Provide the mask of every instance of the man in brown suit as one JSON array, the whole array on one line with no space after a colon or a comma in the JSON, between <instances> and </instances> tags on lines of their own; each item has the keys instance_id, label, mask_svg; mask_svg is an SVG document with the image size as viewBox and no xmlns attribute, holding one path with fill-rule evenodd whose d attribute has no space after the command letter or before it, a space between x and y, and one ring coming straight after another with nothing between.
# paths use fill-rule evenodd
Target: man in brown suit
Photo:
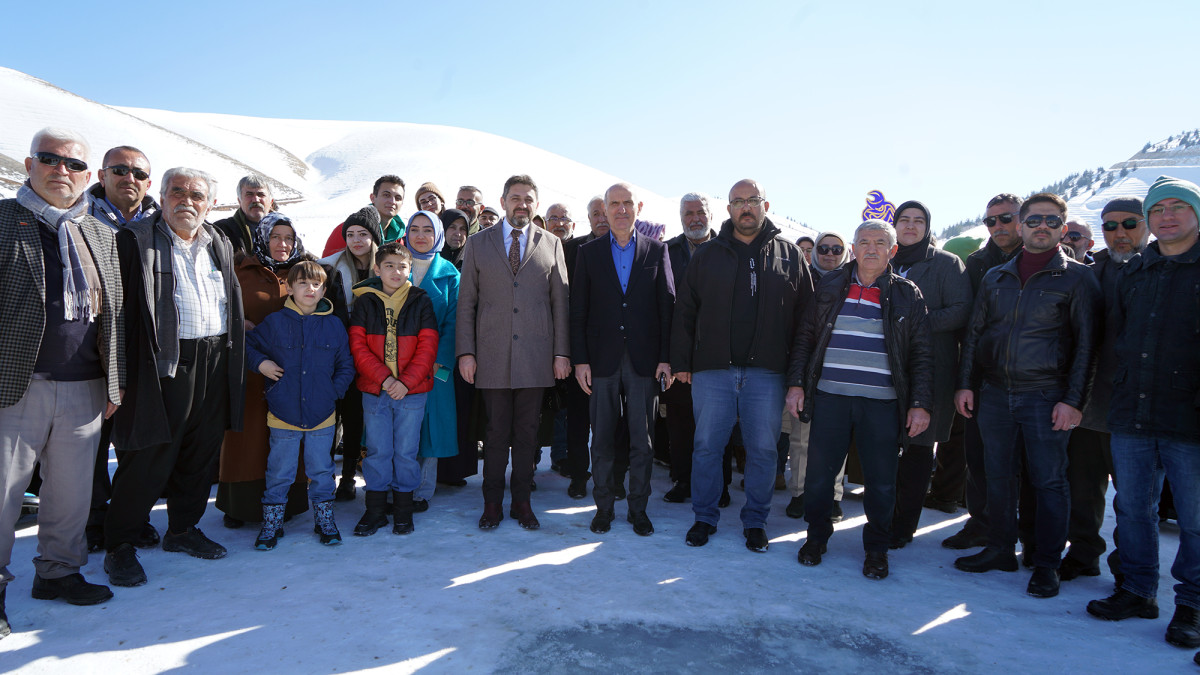
<instances>
[{"instance_id":1,"label":"man in brown suit","mask_svg":"<svg viewBox=\"0 0 1200 675\"><path fill-rule=\"evenodd\" d=\"M540 527L530 505L536 439L543 389L570 375L567 272L561 240L531 222L538 208L537 187L529 175L515 175L506 180L501 199L506 216L499 227L488 228L469 238L465 247L457 313L456 352L461 376L481 391L488 419L484 442L484 512L479 521L480 529L495 528L503 518L502 505L509 446L512 450L511 514L526 530Z\"/></svg>"}]
</instances>

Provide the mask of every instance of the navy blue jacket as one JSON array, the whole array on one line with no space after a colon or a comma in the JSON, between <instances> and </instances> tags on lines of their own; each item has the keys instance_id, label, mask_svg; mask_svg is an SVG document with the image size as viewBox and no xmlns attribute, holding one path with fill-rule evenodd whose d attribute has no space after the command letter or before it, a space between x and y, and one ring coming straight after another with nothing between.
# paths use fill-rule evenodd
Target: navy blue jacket
<instances>
[{"instance_id":1,"label":"navy blue jacket","mask_svg":"<svg viewBox=\"0 0 1200 675\"><path fill-rule=\"evenodd\" d=\"M290 297L282 310L270 314L256 327L245 336L248 368L255 373L265 360L272 360L285 371L278 381L266 380L265 395L270 412L285 423L305 429L316 427L334 413L337 400L343 396L354 379L355 367L350 353L347 332L340 319L333 315L330 300L323 298L312 315L302 315Z\"/></svg>"}]
</instances>

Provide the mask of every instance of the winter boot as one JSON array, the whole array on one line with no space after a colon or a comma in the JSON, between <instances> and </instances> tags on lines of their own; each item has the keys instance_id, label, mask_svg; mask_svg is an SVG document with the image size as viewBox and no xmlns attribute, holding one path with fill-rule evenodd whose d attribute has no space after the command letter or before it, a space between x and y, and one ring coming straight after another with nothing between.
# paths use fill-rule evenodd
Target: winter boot
<instances>
[{"instance_id":1,"label":"winter boot","mask_svg":"<svg viewBox=\"0 0 1200 675\"><path fill-rule=\"evenodd\" d=\"M321 502L313 502L314 522L314 529L320 536L321 543L325 545L337 545L341 543L341 537L335 521L332 506L332 501L323 501Z\"/></svg>"},{"instance_id":2,"label":"winter boot","mask_svg":"<svg viewBox=\"0 0 1200 675\"><path fill-rule=\"evenodd\" d=\"M259 550L271 550L276 547L278 539L284 535L282 527L285 504L263 504L263 521L261 529L255 543L255 548Z\"/></svg>"},{"instance_id":3,"label":"winter boot","mask_svg":"<svg viewBox=\"0 0 1200 675\"><path fill-rule=\"evenodd\" d=\"M414 505L413 492L408 492L392 491L393 513L393 533L402 535L414 532L415 528L413 522Z\"/></svg>"},{"instance_id":4,"label":"winter boot","mask_svg":"<svg viewBox=\"0 0 1200 675\"><path fill-rule=\"evenodd\" d=\"M387 507L387 491L365 491L365 498L366 511L354 528L354 535L359 536L369 536L374 534L378 528L387 525L386 511Z\"/></svg>"}]
</instances>

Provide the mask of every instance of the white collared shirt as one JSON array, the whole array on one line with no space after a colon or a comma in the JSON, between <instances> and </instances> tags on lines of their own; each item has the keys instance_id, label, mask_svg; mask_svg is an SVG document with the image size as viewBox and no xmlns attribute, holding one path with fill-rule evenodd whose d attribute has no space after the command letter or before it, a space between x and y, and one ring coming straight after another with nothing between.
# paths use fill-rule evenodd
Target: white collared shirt
<instances>
[{"instance_id":1,"label":"white collared shirt","mask_svg":"<svg viewBox=\"0 0 1200 675\"><path fill-rule=\"evenodd\" d=\"M172 261L175 279L174 296L179 322L178 339L192 339L220 335L227 331L227 300L224 279L208 249L213 237L201 227L191 243L186 243L172 230L168 229L171 237Z\"/></svg>"},{"instance_id":2,"label":"white collared shirt","mask_svg":"<svg viewBox=\"0 0 1200 675\"><path fill-rule=\"evenodd\" d=\"M503 238L504 251L506 255L511 248L512 242L512 233L514 229L505 218L501 223ZM529 238L532 228L532 223L520 229L520 257L523 262L527 248Z\"/></svg>"}]
</instances>

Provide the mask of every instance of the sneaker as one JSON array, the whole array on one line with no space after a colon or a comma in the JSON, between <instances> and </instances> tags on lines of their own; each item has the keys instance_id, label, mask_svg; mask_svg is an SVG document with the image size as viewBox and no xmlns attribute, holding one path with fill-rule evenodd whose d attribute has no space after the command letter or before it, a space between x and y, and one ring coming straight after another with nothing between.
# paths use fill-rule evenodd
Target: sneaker
<instances>
[{"instance_id":1,"label":"sneaker","mask_svg":"<svg viewBox=\"0 0 1200 675\"><path fill-rule=\"evenodd\" d=\"M865 559L862 572L865 577L872 579L881 580L886 578L889 574L888 557L886 552L878 552L870 551L865 553Z\"/></svg>"},{"instance_id":2,"label":"sneaker","mask_svg":"<svg viewBox=\"0 0 1200 675\"><path fill-rule=\"evenodd\" d=\"M962 530L942 541L941 545L945 548L955 550L963 550L972 548L983 547L988 544L988 536L986 532L977 533L965 527Z\"/></svg>"},{"instance_id":3,"label":"sneaker","mask_svg":"<svg viewBox=\"0 0 1200 675\"><path fill-rule=\"evenodd\" d=\"M650 536L655 532L652 524L645 512L638 512L627 514L627 521L632 524L634 533L640 536Z\"/></svg>"},{"instance_id":4,"label":"sneaker","mask_svg":"<svg viewBox=\"0 0 1200 675\"><path fill-rule=\"evenodd\" d=\"M717 531L717 527L701 521L697 521L687 532L685 539L687 545L693 547L700 547L706 545L710 536Z\"/></svg>"},{"instance_id":5,"label":"sneaker","mask_svg":"<svg viewBox=\"0 0 1200 675\"><path fill-rule=\"evenodd\" d=\"M33 582L31 595L35 599L47 600L60 598L73 605L92 605L101 603L113 597L111 590L106 586L87 582L81 574L75 573L63 577L51 579L46 579L36 574Z\"/></svg>"},{"instance_id":6,"label":"sneaker","mask_svg":"<svg viewBox=\"0 0 1200 675\"><path fill-rule=\"evenodd\" d=\"M690 490L690 483L683 481L675 481L672 487L663 497L663 501L671 503L682 503L691 497Z\"/></svg>"},{"instance_id":7,"label":"sneaker","mask_svg":"<svg viewBox=\"0 0 1200 675\"><path fill-rule=\"evenodd\" d=\"M768 551L769 543L764 528L746 528L743 532L746 548L751 551L761 553Z\"/></svg>"},{"instance_id":8,"label":"sneaker","mask_svg":"<svg viewBox=\"0 0 1200 675\"><path fill-rule=\"evenodd\" d=\"M178 534L168 531L162 539L162 550L169 552L183 552L200 559L219 559L227 556L227 550L221 545L207 538L198 527L190 527L185 532Z\"/></svg>"},{"instance_id":9,"label":"sneaker","mask_svg":"<svg viewBox=\"0 0 1200 675\"><path fill-rule=\"evenodd\" d=\"M1115 593L1107 598L1090 601L1086 608L1088 613L1098 618L1113 621L1118 621L1134 617L1150 619L1156 619L1159 615L1159 609L1155 598L1144 598L1124 589L1118 589Z\"/></svg>"},{"instance_id":10,"label":"sneaker","mask_svg":"<svg viewBox=\"0 0 1200 675\"><path fill-rule=\"evenodd\" d=\"M577 479L579 478L572 478L567 490L568 496L573 499L584 499L587 495L587 478Z\"/></svg>"},{"instance_id":11,"label":"sneaker","mask_svg":"<svg viewBox=\"0 0 1200 675\"><path fill-rule=\"evenodd\" d=\"M114 549L106 554L103 564L103 569L107 573L111 584L124 587L135 587L145 584L147 580L144 570L138 561L136 551L132 544L122 543Z\"/></svg>"},{"instance_id":12,"label":"sneaker","mask_svg":"<svg viewBox=\"0 0 1200 675\"><path fill-rule=\"evenodd\" d=\"M1027 586L1027 593L1033 597L1046 598L1054 597L1059 594L1060 584L1060 578L1057 569L1053 568L1039 566L1035 568L1033 573Z\"/></svg>"},{"instance_id":13,"label":"sneaker","mask_svg":"<svg viewBox=\"0 0 1200 675\"><path fill-rule=\"evenodd\" d=\"M1100 576L1100 570L1098 560L1094 560L1091 564L1081 562L1069 556L1062 560L1059 570L1060 581L1067 581L1075 579L1081 576Z\"/></svg>"},{"instance_id":14,"label":"sneaker","mask_svg":"<svg viewBox=\"0 0 1200 675\"><path fill-rule=\"evenodd\" d=\"M844 515L840 501L834 501L831 513L830 520L831 523L839 523L844 519Z\"/></svg>"},{"instance_id":15,"label":"sneaker","mask_svg":"<svg viewBox=\"0 0 1200 675\"><path fill-rule=\"evenodd\" d=\"M973 573L982 573L994 570L1013 572L1017 571L1018 565L1015 554L1011 553L1002 553L986 547L983 551L969 556L961 557L955 560L954 566L961 571Z\"/></svg>"},{"instance_id":16,"label":"sneaker","mask_svg":"<svg viewBox=\"0 0 1200 675\"><path fill-rule=\"evenodd\" d=\"M822 563L822 555L827 552L827 545L824 543L818 543L810 539L801 547L798 553L798 562L803 565L808 566L816 566Z\"/></svg>"},{"instance_id":17,"label":"sneaker","mask_svg":"<svg viewBox=\"0 0 1200 675\"><path fill-rule=\"evenodd\" d=\"M1168 626L1164 637L1168 643L1178 647L1187 648L1193 648L1200 647L1200 614L1195 608L1177 604L1175 612Z\"/></svg>"},{"instance_id":18,"label":"sneaker","mask_svg":"<svg viewBox=\"0 0 1200 675\"><path fill-rule=\"evenodd\" d=\"M803 518L805 511L805 504L803 495L792 497L789 503L785 509L785 515L790 518L797 519Z\"/></svg>"},{"instance_id":19,"label":"sneaker","mask_svg":"<svg viewBox=\"0 0 1200 675\"><path fill-rule=\"evenodd\" d=\"M602 509L597 511L591 522L590 527L591 532L599 534L607 533L611 528L611 524L615 517L613 510L609 509Z\"/></svg>"}]
</instances>

